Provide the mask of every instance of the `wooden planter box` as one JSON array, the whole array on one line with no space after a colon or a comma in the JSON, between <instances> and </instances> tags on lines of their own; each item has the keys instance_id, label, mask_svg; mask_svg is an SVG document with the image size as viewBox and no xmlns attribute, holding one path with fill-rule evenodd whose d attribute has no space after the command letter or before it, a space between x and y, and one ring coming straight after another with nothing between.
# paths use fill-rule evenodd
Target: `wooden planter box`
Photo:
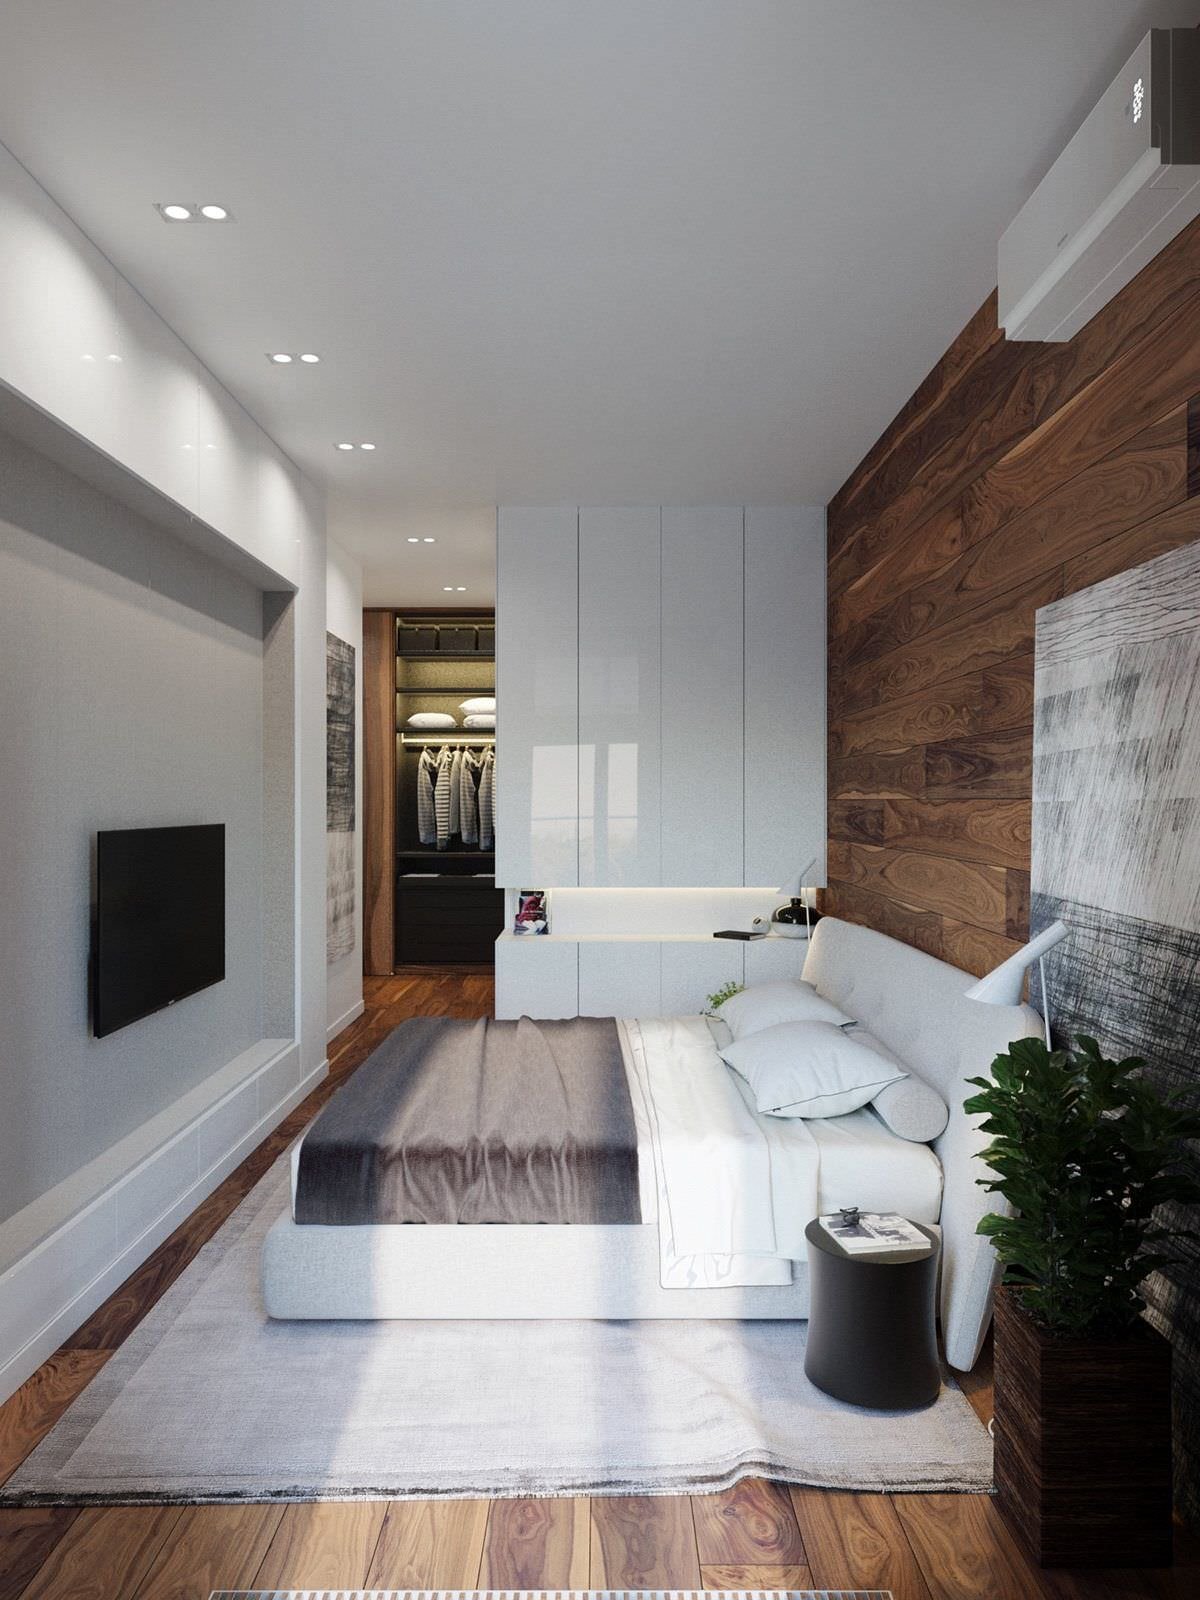
<instances>
[{"instance_id":1,"label":"wooden planter box","mask_svg":"<svg viewBox=\"0 0 1200 1600\"><path fill-rule=\"evenodd\" d=\"M1167 1341L1146 1324L1118 1341L1050 1337L1023 1311L1011 1291L999 1289L995 1300L994 1401L996 1501L1036 1561L1043 1566L1165 1566L1172 1561L1171 1350Z\"/></svg>"}]
</instances>

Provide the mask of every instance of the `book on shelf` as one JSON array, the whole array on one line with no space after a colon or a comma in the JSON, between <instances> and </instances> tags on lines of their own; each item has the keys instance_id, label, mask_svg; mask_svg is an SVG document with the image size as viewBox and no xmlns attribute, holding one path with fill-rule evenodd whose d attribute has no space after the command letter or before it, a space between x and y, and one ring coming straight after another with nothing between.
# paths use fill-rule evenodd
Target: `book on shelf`
<instances>
[{"instance_id":1,"label":"book on shelf","mask_svg":"<svg viewBox=\"0 0 1200 1600\"><path fill-rule=\"evenodd\" d=\"M889 1251L931 1250L931 1240L908 1219L893 1213L860 1213L850 1208L844 1211L818 1218L821 1227L848 1253L881 1253Z\"/></svg>"}]
</instances>

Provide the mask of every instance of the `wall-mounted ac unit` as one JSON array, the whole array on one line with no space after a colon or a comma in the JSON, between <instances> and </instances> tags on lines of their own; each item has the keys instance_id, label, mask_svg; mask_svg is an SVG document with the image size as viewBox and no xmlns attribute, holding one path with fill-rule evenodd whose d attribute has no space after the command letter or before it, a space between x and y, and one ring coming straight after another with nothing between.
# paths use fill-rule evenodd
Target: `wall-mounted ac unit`
<instances>
[{"instance_id":1,"label":"wall-mounted ac unit","mask_svg":"<svg viewBox=\"0 0 1200 1600\"><path fill-rule=\"evenodd\" d=\"M999 319L1009 339L1061 341L1069 339L1200 211L1200 29L1151 29L1001 238L999 249Z\"/></svg>"}]
</instances>

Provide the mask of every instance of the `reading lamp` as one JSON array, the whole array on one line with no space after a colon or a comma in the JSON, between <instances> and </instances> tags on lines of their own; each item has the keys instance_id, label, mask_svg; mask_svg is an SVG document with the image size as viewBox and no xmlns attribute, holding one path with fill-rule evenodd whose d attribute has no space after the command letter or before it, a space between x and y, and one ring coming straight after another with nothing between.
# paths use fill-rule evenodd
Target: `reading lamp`
<instances>
[{"instance_id":1,"label":"reading lamp","mask_svg":"<svg viewBox=\"0 0 1200 1600\"><path fill-rule=\"evenodd\" d=\"M1044 955L1069 936L1071 931L1066 923L1057 919L1000 965L965 990L965 997L988 1004L1015 1006L1021 1003L1026 970L1036 961L1039 969L1046 1040L1050 1041L1050 1014L1044 967Z\"/></svg>"}]
</instances>

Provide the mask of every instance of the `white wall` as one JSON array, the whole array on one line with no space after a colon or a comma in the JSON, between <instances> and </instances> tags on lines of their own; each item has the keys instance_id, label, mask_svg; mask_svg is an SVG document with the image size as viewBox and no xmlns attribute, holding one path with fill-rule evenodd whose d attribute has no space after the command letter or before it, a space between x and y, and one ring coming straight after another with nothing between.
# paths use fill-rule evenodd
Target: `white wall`
<instances>
[{"instance_id":1,"label":"white wall","mask_svg":"<svg viewBox=\"0 0 1200 1600\"><path fill-rule=\"evenodd\" d=\"M6 844L0 857L0 1041L4 1064L0 1137L0 1221L10 1217L263 1037L262 601L246 579L224 571L49 461L0 433L0 806ZM89 916L94 835L100 828L224 823L226 842L226 977L223 982L101 1040L90 1038L88 1014Z\"/></svg>"},{"instance_id":2,"label":"white wall","mask_svg":"<svg viewBox=\"0 0 1200 1600\"><path fill-rule=\"evenodd\" d=\"M353 646L355 653L355 804L356 820L355 839L356 917L355 948L347 955L327 965L327 1038L331 1038L363 1012L362 947L363 890L362 870L363 852L363 693L362 634L363 572L361 565L332 539L327 545L326 630Z\"/></svg>"},{"instance_id":3,"label":"white wall","mask_svg":"<svg viewBox=\"0 0 1200 1600\"><path fill-rule=\"evenodd\" d=\"M0 1009L0 1123L11 1148L24 1151L4 1193L8 1204L36 1195L0 1228L0 1398L12 1390L311 1087L325 1071L325 645L327 568L323 497L9 153L0 148L0 424L113 502L90 518L83 484L67 487L50 461L32 466L15 448L6 578L16 575L14 649L29 595L54 632L56 669L76 674L52 694L40 676L51 664L41 635L21 651L3 701L6 768L11 730L30 732L26 698L40 706L28 783L42 805L17 827L5 818L4 853L18 875L44 859L46 829L65 839L43 920L27 909L39 882L23 881L0 902L0 951L20 964L25 936L37 939L39 993L16 1016ZM80 1037L78 829L163 819L216 803L227 737L243 763L253 734L262 748L257 774L247 772L236 852L262 893L257 958L242 960L246 923L233 936L240 970L226 991L97 1043ZM231 574L254 583L267 625L258 638L257 692L236 671L230 639L243 633L248 593ZM65 796L92 783L87 756L114 740L114 757L103 771L101 821ZM213 726L204 694L189 687L185 661L224 690L228 730ZM197 743L182 753L158 689L188 707ZM88 685L88 644L92 634L105 684ZM124 640L146 646L147 660L131 673ZM37 1119L56 1093L64 1102L43 1127ZM92 728L82 728L89 693L96 697Z\"/></svg>"}]
</instances>

